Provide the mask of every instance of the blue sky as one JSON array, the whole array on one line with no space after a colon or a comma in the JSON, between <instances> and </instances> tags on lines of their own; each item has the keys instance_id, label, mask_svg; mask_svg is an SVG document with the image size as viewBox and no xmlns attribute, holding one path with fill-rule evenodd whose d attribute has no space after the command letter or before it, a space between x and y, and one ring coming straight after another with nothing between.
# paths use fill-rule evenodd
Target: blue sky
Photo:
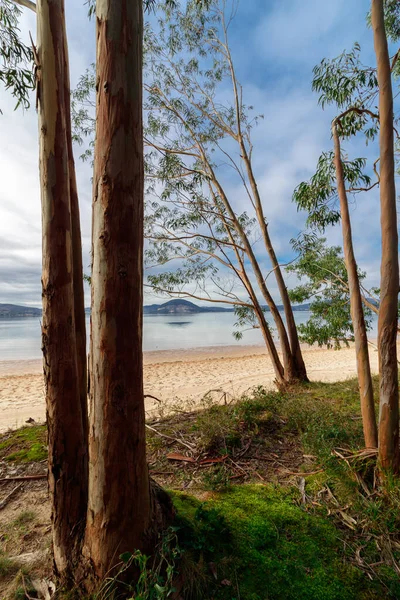
<instances>
[{"instance_id":1,"label":"blue sky","mask_svg":"<svg viewBox=\"0 0 400 600\"><path fill-rule=\"evenodd\" d=\"M231 32L231 46L239 80L243 86L245 103L254 105L256 113L264 113L265 119L254 132L254 157L257 177L277 254L283 262L291 257L289 240L304 228L305 215L298 212L290 200L294 187L312 174L321 151L330 149L330 122L333 115L332 110L322 111L317 102L317 96L311 90L312 67L324 57L334 57L357 41L362 45L364 63L374 64L372 33L367 27L365 18L368 3L363 0L336 0L329 2L318 0L241 0ZM41 291L40 276L41 266L40 200L38 170L37 116L33 107L27 112L13 112L14 101L0 88L0 104L3 114L0 118L0 168L2 184L0 188L0 302L40 305ZM368 272L368 284L377 285L379 281L379 192L374 190L367 195L358 196L352 206L355 249L360 267ZM68 0L66 4L72 84L76 84L79 76L94 59L94 23L87 20L87 8L82 0ZM89 266L91 182L90 166L76 159L81 207L84 256L84 264ZM24 36L36 30L34 15L25 11L20 25ZM373 156L377 147L366 148L362 142L356 142L348 151L358 156ZM328 242L341 244L340 226L327 231Z\"/></svg>"}]
</instances>

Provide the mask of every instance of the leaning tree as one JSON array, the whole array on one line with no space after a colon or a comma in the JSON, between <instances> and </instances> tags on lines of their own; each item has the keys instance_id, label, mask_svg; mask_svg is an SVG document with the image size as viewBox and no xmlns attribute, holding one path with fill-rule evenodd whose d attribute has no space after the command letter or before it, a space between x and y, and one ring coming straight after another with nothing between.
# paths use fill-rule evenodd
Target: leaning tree
<instances>
[{"instance_id":1,"label":"leaning tree","mask_svg":"<svg viewBox=\"0 0 400 600\"><path fill-rule=\"evenodd\" d=\"M146 256L149 287L158 293L232 305L235 309L238 327L248 325L260 328L273 364L277 381L281 383L307 377L292 309L281 266L273 246L265 213L266 202L259 189L253 155L251 131L261 117L251 115L252 107L244 105L242 88L238 80L229 44L228 34L233 15L229 13L230 3L212 1L207 11L199 10L198 2L192 0L184 10L164 8L154 30L149 26L145 29L144 97L147 194L145 226L145 237L148 241ZM82 142L88 135L90 140L82 156L87 160L92 154L93 115L91 109L95 78L90 68L82 78L74 95L74 116L76 139ZM279 339L283 359L282 363L265 314L265 304L271 313ZM285 313L283 319L270 290L268 277L275 278ZM266 254L272 267L266 272L262 266ZM240 191L240 204L235 200L233 190L235 184ZM230 95L226 101L221 101L219 96L228 90Z\"/></svg>"}]
</instances>

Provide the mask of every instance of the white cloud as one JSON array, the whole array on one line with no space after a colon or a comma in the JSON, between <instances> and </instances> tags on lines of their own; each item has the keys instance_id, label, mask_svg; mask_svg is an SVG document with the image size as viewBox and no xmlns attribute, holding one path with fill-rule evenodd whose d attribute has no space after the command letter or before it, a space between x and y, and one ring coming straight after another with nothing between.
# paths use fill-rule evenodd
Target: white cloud
<instances>
[{"instance_id":1,"label":"white cloud","mask_svg":"<svg viewBox=\"0 0 400 600\"><path fill-rule=\"evenodd\" d=\"M268 0L268 2L241 3L233 31L233 54L237 61L238 77L243 85L245 102L254 105L254 114L264 113L265 119L253 130L254 150L254 164L273 240L280 257L285 260L290 253L289 239L304 226L304 219L291 201L292 192L297 184L311 175L320 152L329 148L331 111L323 112L317 105L317 96L311 92L311 68L326 55L334 56L357 40L365 42L368 60L372 54L371 34L365 27L365 13L368 8L363 0L338 0L331 2L316 0ZM40 278L41 246L38 164L37 116L33 107L28 112L13 112L14 102L5 91L0 89L0 105L4 114L0 118L0 170L2 183L0 191L0 302L40 304ZM357 198L357 209L352 212L356 251L361 267L368 271L371 284L377 284L379 273L379 210L377 193ZM80 75L94 58L94 23L89 23L86 16L87 6L80 0L72 0L66 4L72 85L75 85ZM91 168L76 159L80 196L85 270L89 263L91 210ZM34 16L27 11L20 25L26 40L29 31L35 32ZM229 187L235 205L240 207L243 200L242 190L233 182ZM341 244L341 229L337 227L327 232L329 242ZM362 156L361 145L356 145L357 154Z\"/></svg>"}]
</instances>

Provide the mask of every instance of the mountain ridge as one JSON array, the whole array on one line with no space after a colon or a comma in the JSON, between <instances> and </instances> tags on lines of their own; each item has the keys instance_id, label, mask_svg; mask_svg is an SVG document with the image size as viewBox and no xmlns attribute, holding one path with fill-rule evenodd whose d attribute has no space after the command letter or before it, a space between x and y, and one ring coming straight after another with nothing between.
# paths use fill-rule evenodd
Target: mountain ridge
<instances>
[{"instance_id":1,"label":"mountain ridge","mask_svg":"<svg viewBox=\"0 0 400 600\"><path fill-rule=\"evenodd\" d=\"M194 303L184 299L173 299L161 304L144 305L143 310L144 315L192 314L207 313L231 313L235 310L232 307L228 308L217 306L200 306ZM42 314L42 310L38 308L11 304L0 303L0 318L9 318L40 317ZM309 310L310 304L293 306L293 311L305 311ZM90 315L90 308L85 308L85 313ZM283 306L279 305L276 307L283 311ZM268 313L269 307L263 307Z\"/></svg>"}]
</instances>

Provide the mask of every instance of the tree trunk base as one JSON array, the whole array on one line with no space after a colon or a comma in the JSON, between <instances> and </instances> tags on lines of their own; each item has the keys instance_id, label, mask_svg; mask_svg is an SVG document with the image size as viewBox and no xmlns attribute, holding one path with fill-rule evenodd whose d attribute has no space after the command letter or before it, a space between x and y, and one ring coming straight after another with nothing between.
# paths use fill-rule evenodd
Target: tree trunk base
<instances>
[{"instance_id":1,"label":"tree trunk base","mask_svg":"<svg viewBox=\"0 0 400 600\"><path fill-rule=\"evenodd\" d=\"M75 589L79 590L83 597L87 597L87 594L98 594L107 587L107 594L118 587L117 579L121 582L127 583L134 582L138 579L140 573L137 564L125 564L120 560L109 572L106 580L101 580L97 577L92 563L86 548L82 550L81 561L75 572ZM141 546L140 551L147 556L152 555L162 535L171 524L175 516L174 508L170 497L166 491L153 480L150 480L150 493L151 499L152 519L150 527L146 530ZM132 548L131 553L133 554L138 548Z\"/></svg>"}]
</instances>

